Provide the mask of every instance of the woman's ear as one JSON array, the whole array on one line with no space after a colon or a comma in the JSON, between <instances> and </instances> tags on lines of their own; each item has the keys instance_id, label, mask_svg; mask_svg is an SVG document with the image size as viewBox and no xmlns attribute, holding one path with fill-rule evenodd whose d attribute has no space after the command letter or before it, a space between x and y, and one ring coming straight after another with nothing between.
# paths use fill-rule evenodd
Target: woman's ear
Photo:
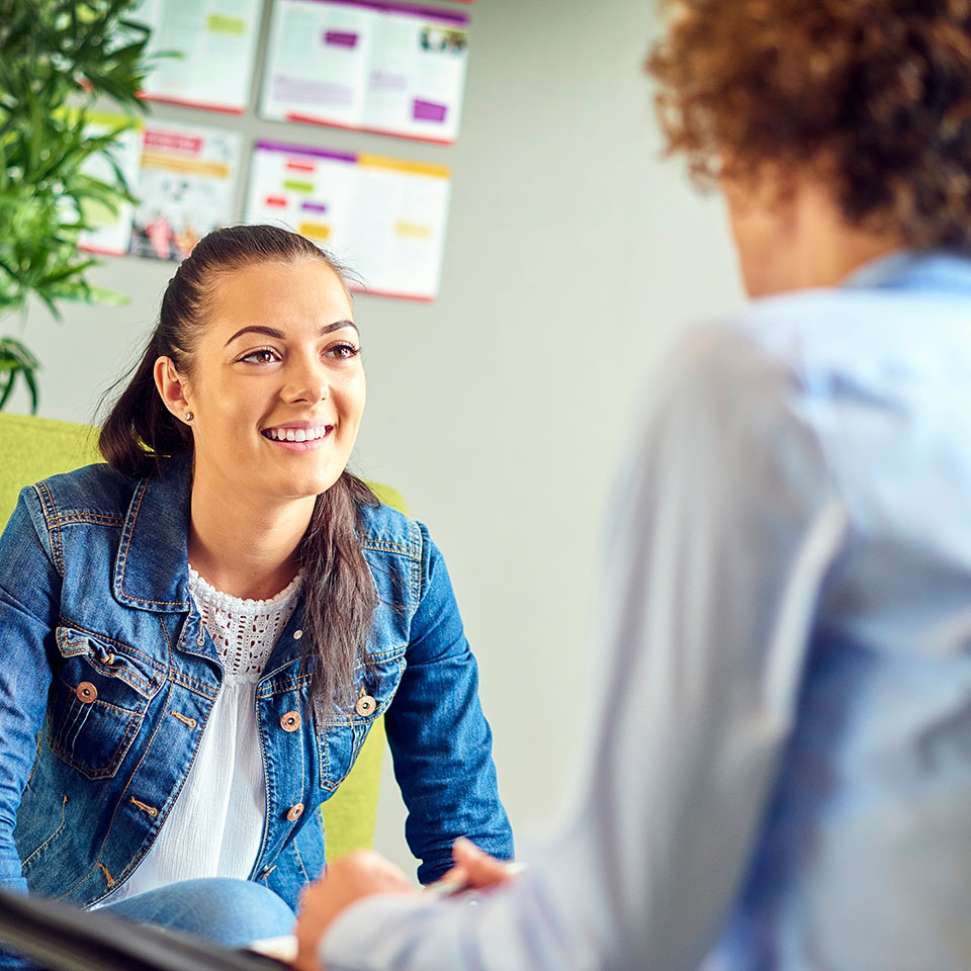
<instances>
[{"instance_id":1,"label":"woman's ear","mask_svg":"<svg viewBox=\"0 0 971 971\"><path fill-rule=\"evenodd\" d=\"M191 408L186 396L186 388L183 380L178 374L171 358L164 356L159 356L155 361L153 373L156 386L166 408L180 421L192 421L185 416L191 415Z\"/></svg>"}]
</instances>

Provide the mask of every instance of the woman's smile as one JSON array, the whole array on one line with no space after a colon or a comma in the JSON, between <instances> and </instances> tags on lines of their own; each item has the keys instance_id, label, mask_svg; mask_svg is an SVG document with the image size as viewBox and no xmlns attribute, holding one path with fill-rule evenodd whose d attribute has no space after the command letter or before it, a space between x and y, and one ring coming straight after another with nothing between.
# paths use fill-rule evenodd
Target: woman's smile
<instances>
[{"instance_id":1,"label":"woman's smile","mask_svg":"<svg viewBox=\"0 0 971 971\"><path fill-rule=\"evenodd\" d=\"M299 422L270 427L262 430L260 434L274 445L290 451L303 452L319 448L331 435L335 426L331 424Z\"/></svg>"}]
</instances>

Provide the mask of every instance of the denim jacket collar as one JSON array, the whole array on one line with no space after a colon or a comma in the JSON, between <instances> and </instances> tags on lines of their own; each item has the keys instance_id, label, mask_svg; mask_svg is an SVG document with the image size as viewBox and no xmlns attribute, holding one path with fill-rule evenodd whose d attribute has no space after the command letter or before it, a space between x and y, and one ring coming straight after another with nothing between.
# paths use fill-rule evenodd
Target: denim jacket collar
<instances>
[{"instance_id":1,"label":"denim jacket collar","mask_svg":"<svg viewBox=\"0 0 971 971\"><path fill-rule=\"evenodd\" d=\"M217 661L217 655L204 631L201 619L193 609L188 586L188 531L191 489L191 460L181 458L168 461L160 476L140 479L128 508L114 570L113 584L115 597L122 604L144 610L165 613L190 612L194 621L183 633L179 646L183 651ZM275 645L262 680L266 680L306 653L306 646L292 638L292 631L302 624L303 602L302 596L286 627Z\"/></svg>"},{"instance_id":2,"label":"denim jacket collar","mask_svg":"<svg viewBox=\"0 0 971 971\"><path fill-rule=\"evenodd\" d=\"M122 604L144 610L166 613L190 611L188 583L188 528L191 485L191 461L185 457L167 461L160 476L139 480L127 511L113 573L113 589L116 599Z\"/></svg>"}]
</instances>

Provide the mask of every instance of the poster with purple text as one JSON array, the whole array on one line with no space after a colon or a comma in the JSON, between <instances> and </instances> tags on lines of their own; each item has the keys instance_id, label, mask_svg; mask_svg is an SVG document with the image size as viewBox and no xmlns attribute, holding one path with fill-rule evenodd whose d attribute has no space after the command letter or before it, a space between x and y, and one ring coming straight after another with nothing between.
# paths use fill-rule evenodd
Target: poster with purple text
<instances>
[{"instance_id":1,"label":"poster with purple text","mask_svg":"<svg viewBox=\"0 0 971 971\"><path fill-rule=\"evenodd\" d=\"M332 125L443 143L453 143L458 136L468 49L468 14L459 10L377 0L277 0L274 6L262 95L262 114L269 119Z\"/></svg>"}]
</instances>

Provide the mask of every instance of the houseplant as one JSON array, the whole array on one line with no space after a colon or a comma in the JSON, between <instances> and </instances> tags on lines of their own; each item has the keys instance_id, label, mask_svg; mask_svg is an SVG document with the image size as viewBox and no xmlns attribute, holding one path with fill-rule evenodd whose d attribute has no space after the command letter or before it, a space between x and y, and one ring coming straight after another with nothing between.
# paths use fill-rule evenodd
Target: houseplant
<instances>
[{"instance_id":1,"label":"houseplant","mask_svg":"<svg viewBox=\"0 0 971 971\"><path fill-rule=\"evenodd\" d=\"M132 16L141 0L0 0L0 316L20 315L22 329L29 297L35 296L60 318L59 304L66 300L98 301L113 296L90 284L87 272L99 261L78 251L78 236L87 228L86 215L94 204L114 210L132 195L111 153L127 123L94 137L88 131L88 115L96 103L110 101L131 119L143 108L137 94L151 65L145 51L151 31ZM36 412L38 360L20 338L0 334L0 410L4 407L19 379L24 382ZM99 154L109 160L111 176L96 179L90 172L92 158Z\"/></svg>"}]
</instances>

